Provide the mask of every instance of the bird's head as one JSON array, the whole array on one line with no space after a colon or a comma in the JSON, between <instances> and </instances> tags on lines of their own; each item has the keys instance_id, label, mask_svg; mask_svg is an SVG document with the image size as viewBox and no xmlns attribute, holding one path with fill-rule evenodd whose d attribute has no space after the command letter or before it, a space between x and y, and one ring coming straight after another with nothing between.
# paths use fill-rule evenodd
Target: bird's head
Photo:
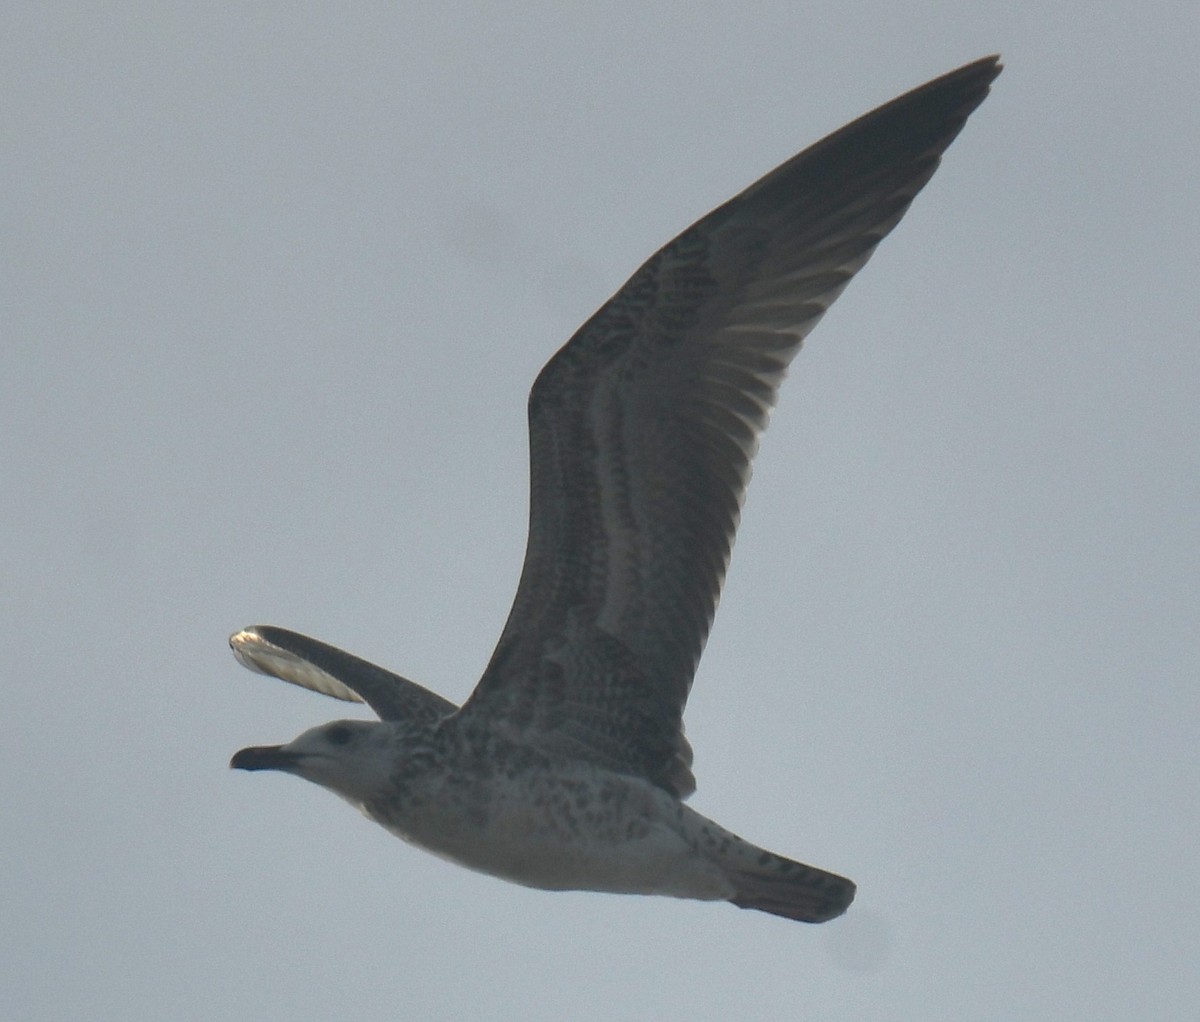
<instances>
[{"instance_id":1,"label":"bird's head","mask_svg":"<svg viewBox=\"0 0 1200 1022\"><path fill-rule=\"evenodd\" d=\"M330 789L357 806L386 784L394 763L394 729L381 722L360 720L340 720L309 729L287 744L250 747L237 751L230 763L231 768L246 770L275 770L293 774Z\"/></svg>"}]
</instances>

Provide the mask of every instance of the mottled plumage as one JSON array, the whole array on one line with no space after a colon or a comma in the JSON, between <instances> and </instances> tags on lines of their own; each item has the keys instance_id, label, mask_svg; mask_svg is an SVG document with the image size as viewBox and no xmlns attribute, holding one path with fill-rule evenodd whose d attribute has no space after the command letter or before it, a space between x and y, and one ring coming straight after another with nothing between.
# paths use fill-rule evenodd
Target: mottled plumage
<instances>
[{"instance_id":1,"label":"mottled plumage","mask_svg":"<svg viewBox=\"0 0 1200 1022\"><path fill-rule=\"evenodd\" d=\"M813 923L839 915L854 898L852 882L769 853L729 833L682 804L695 788L681 714L715 611L757 445L787 367L806 336L906 210L999 72L997 58L986 58L937 79L866 115L795 157L698 222L650 258L544 367L530 394L531 497L528 548L516 597L493 658L462 709L406 679L310 638L266 625L237 633L230 642L242 664L332 696L367 702L382 721L340 721L307 732L288 745L241 750L234 767L286 770L333 789L399 836L465 865L537 888L575 888L722 900Z\"/></svg>"}]
</instances>

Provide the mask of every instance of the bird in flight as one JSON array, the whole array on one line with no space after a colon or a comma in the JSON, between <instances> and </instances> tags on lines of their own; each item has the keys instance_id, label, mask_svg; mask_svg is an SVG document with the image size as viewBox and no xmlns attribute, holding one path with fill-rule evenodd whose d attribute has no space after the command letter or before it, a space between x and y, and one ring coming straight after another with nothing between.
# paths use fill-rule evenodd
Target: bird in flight
<instances>
[{"instance_id":1,"label":"bird in flight","mask_svg":"<svg viewBox=\"0 0 1200 1022\"><path fill-rule=\"evenodd\" d=\"M789 364L806 336L909 207L1002 68L989 56L942 76L876 109L800 153L694 224L651 257L544 366L528 398L531 480L527 551L512 610L482 679L461 707L399 675L314 639L272 625L247 628L231 637L231 648L242 665L336 698L366 703L381 720L341 720L308 730L286 745L243 748L230 761L235 769L285 771L330 789L401 838L461 865L534 888L649 894L722 901L803 922L820 923L844 913L855 895L851 880L758 848L685 805L695 786L681 716L717 604L755 451Z\"/></svg>"}]
</instances>

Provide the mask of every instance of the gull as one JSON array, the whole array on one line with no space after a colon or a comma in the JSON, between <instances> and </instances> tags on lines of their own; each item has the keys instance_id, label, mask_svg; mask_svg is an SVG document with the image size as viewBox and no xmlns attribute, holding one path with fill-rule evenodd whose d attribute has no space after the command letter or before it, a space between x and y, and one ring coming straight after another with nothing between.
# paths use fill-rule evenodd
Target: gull
<instances>
[{"instance_id":1,"label":"gull","mask_svg":"<svg viewBox=\"0 0 1200 1022\"><path fill-rule=\"evenodd\" d=\"M995 55L950 72L867 114L795 156L693 225L651 257L547 363L532 388L528 405L531 477L527 550L511 613L479 683L461 707L397 674L314 639L274 626L255 626L232 635L231 648L243 666L339 699L367 703L380 720L339 720L309 730L285 745L242 748L230 762L235 769L284 771L329 789L404 840L466 867L533 888L661 895L729 903L814 924L842 915L856 894L851 880L757 847L685 805L695 788L691 749L681 726L684 706L715 612L758 442L789 364L811 329L904 214L1001 70Z\"/></svg>"}]
</instances>

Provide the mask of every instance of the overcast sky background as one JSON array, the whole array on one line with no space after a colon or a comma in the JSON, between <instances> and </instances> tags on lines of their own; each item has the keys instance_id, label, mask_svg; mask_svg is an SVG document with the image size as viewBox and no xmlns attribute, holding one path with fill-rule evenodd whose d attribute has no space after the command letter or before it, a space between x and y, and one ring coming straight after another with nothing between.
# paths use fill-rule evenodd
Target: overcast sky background
<instances>
[{"instance_id":1,"label":"overcast sky background","mask_svg":"<svg viewBox=\"0 0 1200 1022\"><path fill-rule=\"evenodd\" d=\"M0 646L4 692L0 753L0 1015L28 1020L801 1018L831 1020L1191 1019L1200 998L1200 698L1200 323L1199 16L1195 3L816 2L755 4L13 4L0 45L3 241L0 247ZM233 774L229 754L357 710L239 669L225 637L249 623L277 623L327 639L462 700L476 681L506 616L523 552L526 503L525 397L540 365L657 246L784 159L859 114L961 63L998 50L1007 68L911 212L805 345L762 448L724 601L688 709L702 812L764 845L854 877L860 896L844 919L814 928L718 904L521 890L407 848L324 791L285 776Z\"/></svg>"}]
</instances>

